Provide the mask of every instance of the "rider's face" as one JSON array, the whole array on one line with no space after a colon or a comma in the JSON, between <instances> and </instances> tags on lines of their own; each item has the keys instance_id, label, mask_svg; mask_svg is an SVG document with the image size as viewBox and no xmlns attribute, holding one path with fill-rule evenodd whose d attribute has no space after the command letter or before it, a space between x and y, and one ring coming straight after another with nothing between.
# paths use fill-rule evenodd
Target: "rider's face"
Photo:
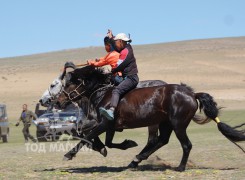
<instances>
[{"instance_id":1,"label":"rider's face","mask_svg":"<svg viewBox=\"0 0 245 180\"><path fill-rule=\"evenodd\" d=\"M121 40L116 40L115 43L115 45L118 51L122 51L120 50L124 49L123 41Z\"/></svg>"},{"instance_id":2,"label":"rider's face","mask_svg":"<svg viewBox=\"0 0 245 180\"><path fill-rule=\"evenodd\" d=\"M109 44L105 44L105 50L109 53L111 49L110 45Z\"/></svg>"}]
</instances>

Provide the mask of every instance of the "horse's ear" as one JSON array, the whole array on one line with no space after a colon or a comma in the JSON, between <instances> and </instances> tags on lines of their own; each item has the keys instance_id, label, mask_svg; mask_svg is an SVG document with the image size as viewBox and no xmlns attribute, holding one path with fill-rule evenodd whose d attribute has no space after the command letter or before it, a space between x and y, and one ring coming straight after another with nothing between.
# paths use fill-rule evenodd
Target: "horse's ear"
<instances>
[{"instance_id":1,"label":"horse's ear","mask_svg":"<svg viewBox=\"0 0 245 180\"><path fill-rule=\"evenodd\" d=\"M59 79L62 80L63 80L66 74L66 70L64 69L62 74L60 75Z\"/></svg>"},{"instance_id":2,"label":"horse's ear","mask_svg":"<svg viewBox=\"0 0 245 180\"><path fill-rule=\"evenodd\" d=\"M75 64L72 62L66 62L64 66L64 69L62 74L60 78L62 80L63 80L66 74L66 70L67 68L71 68L75 70L76 68Z\"/></svg>"},{"instance_id":3,"label":"horse's ear","mask_svg":"<svg viewBox=\"0 0 245 180\"><path fill-rule=\"evenodd\" d=\"M64 66L65 71L67 68L71 68L75 70L76 69L76 65L72 62L66 62Z\"/></svg>"}]
</instances>

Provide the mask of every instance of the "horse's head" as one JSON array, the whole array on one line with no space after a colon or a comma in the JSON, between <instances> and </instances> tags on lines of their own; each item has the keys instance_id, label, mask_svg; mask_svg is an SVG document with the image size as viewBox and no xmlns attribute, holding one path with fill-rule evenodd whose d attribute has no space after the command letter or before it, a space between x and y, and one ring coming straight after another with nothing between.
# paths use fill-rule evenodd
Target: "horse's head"
<instances>
[{"instance_id":1,"label":"horse's head","mask_svg":"<svg viewBox=\"0 0 245 180\"><path fill-rule=\"evenodd\" d=\"M59 108L65 108L65 107L68 103L75 102L79 100L83 97L85 97L89 98L90 95L96 90L103 85L109 84L110 82L110 74L103 74L103 71L97 68L91 66L87 66L82 68L81 68L65 74L64 78L65 80L63 86L63 88L57 99L56 106L57 104Z\"/></svg>"},{"instance_id":2,"label":"horse's head","mask_svg":"<svg viewBox=\"0 0 245 180\"><path fill-rule=\"evenodd\" d=\"M46 91L45 89L45 91L41 97L41 99L39 101L41 105L46 107L50 106L51 103L56 100L60 93L61 93L63 84L64 82L62 80L62 75L61 75L53 81L50 85Z\"/></svg>"}]
</instances>

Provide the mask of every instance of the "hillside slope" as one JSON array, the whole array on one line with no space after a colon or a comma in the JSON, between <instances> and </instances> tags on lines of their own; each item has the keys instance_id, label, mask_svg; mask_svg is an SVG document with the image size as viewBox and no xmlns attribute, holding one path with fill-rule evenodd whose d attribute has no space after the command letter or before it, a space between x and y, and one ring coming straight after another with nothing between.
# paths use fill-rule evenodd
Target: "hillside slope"
<instances>
[{"instance_id":1,"label":"hillside slope","mask_svg":"<svg viewBox=\"0 0 245 180\"><path fill-rule=\"evenodd\" d=\"M139 67L140 80L153 79L160 79L172 83L177 83L184 82L191 86L197 91L204 91L210 93L218 102L220 106L227 107L227 109L245 109L245 37L239 37L235 38L227 38L215 39L197 40L158 44L133 46ZM7 104L10 117L15 118L19 115L23 103L29 104L32 110L35 104L53 79L58 76L63 65L67 61L73 61L77 63L85 62L87 59L99 57L105 55L105 51L103 47L87 47L89 48L73 49L33 55L9 58L4 58L0 59L0 101Z\"/></svg>"}]
</instances>

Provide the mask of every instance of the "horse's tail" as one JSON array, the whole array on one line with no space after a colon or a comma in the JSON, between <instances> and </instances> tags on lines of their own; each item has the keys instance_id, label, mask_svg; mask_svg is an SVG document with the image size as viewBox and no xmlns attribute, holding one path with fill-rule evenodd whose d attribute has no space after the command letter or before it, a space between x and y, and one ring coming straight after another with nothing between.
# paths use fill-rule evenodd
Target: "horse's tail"
<instances>
[{"instance_id":1,"label":"horse's tail","mask_svg":"<svg viewBox=\"0 0 245 180\"><path fill-rule=\"evenodd\" d=\"M206 93L195 93L195 97L199 102L200 105L199 106L200 112L202 109L207 117L207 118L202 120L201 122L201 118L196 116L193 119L194 121L199 124L203 124L212 120L214 120L217 124L219 131L227 138L234 143L240 141L245 141L245 136L243 132L241 131L236 130L235 131L236 127L233 128L226 124L220 121L218 117L219 111L219 107L218 109L217 104L213 99L213 97Z\"/></svg>"}]
</instances>

